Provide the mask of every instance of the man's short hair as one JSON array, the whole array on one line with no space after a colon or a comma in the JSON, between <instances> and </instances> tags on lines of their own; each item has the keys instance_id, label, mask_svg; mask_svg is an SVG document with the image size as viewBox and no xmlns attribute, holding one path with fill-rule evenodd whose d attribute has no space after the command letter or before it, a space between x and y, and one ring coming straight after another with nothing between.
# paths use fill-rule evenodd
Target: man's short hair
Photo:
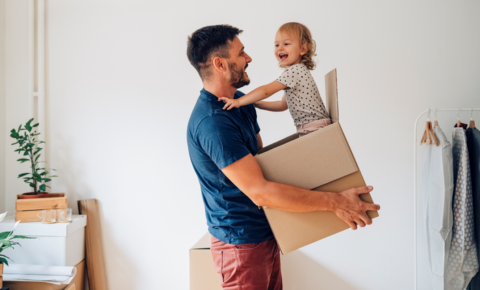
<instances>
[{"instance_id":1,"label":"man's short hair","mask_svg":"<svg viewBox=\"0 0 480 290\"><path fill-rule=\"evenodd\" d=\"M190 62L199 74L202 80L207 80L211 72L210 68L211 64L209 62L212 57L217 57L228 58L230 57L229 53L230 45L229 41L233 41L236 36L244 31L230 25L215 25L213 26L206 26L195 31L192 35L188 37L187 46L187 56Z\"/></svg>"}]
</instances>

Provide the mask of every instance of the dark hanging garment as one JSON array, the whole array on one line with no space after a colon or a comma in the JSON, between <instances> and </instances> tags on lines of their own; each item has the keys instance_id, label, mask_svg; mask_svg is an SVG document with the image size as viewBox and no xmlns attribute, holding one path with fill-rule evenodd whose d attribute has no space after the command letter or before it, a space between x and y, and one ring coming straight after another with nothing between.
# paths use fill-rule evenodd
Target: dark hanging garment
<instances>
[{"instance_id":1,"label":"dark hanging garment","mask_svg":"<svg viewBox=\"0 0 480 290\"><path fill-rule=\"evenodd\" d=\"M466 130L467 140L467 145L469 154L471 171L472 190L474 210L474 216L475 236L477 243L477 253L479 261L480 259L480 131L475 128L470 128ZM480 271L472 280L467 289L468 290L480 290Z\"/></svg>"}]
</instances>

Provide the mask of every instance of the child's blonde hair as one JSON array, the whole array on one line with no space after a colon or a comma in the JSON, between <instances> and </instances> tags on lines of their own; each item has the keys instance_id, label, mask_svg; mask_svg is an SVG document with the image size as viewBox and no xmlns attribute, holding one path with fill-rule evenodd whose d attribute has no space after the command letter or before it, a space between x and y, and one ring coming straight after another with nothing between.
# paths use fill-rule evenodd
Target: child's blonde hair
<instances>
[{"instance_id":1,"label":"child's blonde hair","mask_svg":"<svg viewBox=\"0 0 480 290\"><path fill-rule=\"evenodd\" d=\"M290 22L282 25L278 30L279 32L288 34L293 36L297 36L299 39L300 45L307 45L307 51L302 57L300 62L304 64L307 68L307 69L311 70L315 69L316 65L315 61L313 59L314 56L316 56L316 44L312 37L309 29L304 25L300 23L294 22Z\"/></svg>"}]
</instances>

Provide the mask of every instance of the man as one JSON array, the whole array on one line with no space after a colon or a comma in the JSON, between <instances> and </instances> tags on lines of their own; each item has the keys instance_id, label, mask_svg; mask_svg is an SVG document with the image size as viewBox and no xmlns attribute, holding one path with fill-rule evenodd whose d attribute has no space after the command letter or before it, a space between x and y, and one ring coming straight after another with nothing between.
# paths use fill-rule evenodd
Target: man
<instances>
[{"instance_id":1,"label":"man","mask_svg":"<svg viewBox=\"0 0 480 290\"><path fill-rule=\"evenodd\" d=\"M190 157L201 186L209 230L212 235L211 248L216 271L222 276L222 289L265 290L282 290L279 249L261 206L276 208L288 211L303 212L328 210L333 212L347 223L353 229L373 223L365 211L381 209L378 205L364 203L357 195L373 191L373 187L355 188L339 193L310 191L287 185L270 182L265 179L258 164L253 156L263 146L254 106L249 105L227 111L222 109L224 104L218 101L218 97L238 98L244 95L237 89L250 83L246 70L251 60L238 36L243 31L228 25L215 25L201 28L193 33L188 39L187 55L190 62L198 72L203 82L203 88L191 115L188 126L187 139Z\"/></svg>"}]
</instances>

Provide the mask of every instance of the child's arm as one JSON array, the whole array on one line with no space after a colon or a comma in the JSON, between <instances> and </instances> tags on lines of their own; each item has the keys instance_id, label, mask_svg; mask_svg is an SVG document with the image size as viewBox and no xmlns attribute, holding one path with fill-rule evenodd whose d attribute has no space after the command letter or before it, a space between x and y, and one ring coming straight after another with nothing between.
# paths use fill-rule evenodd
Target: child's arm
<instances>
[{"instance_id":1,"label":"child's arm","mask_svg":"<svg viewBox=\"0 0 480 290\"><path fill-rule=\"evenodd\" d=\"M270 111L275 112L279 112L284 111L288 109L288 106L286 100L284 95L280 101L269 102L263 101L259 101L255 103L255 107L261 109Z\"/></svg>"},{"instance_id":2,"label":"child's arm","mask_svg":"<svg viewBox=\"0 0 480 290\"><path fill-rule=\"evenodd\" d=\"M225 104L224 109L230 110L232 108L236 108L257 102L264 99L269 97L279 91L287 88L285 85L277 81L273 81L272 83L259 87L251 92L245 95L238 99L230 99L225 97L219 98L219 101L223 101Z\"/></svg>"}]
</instances>

